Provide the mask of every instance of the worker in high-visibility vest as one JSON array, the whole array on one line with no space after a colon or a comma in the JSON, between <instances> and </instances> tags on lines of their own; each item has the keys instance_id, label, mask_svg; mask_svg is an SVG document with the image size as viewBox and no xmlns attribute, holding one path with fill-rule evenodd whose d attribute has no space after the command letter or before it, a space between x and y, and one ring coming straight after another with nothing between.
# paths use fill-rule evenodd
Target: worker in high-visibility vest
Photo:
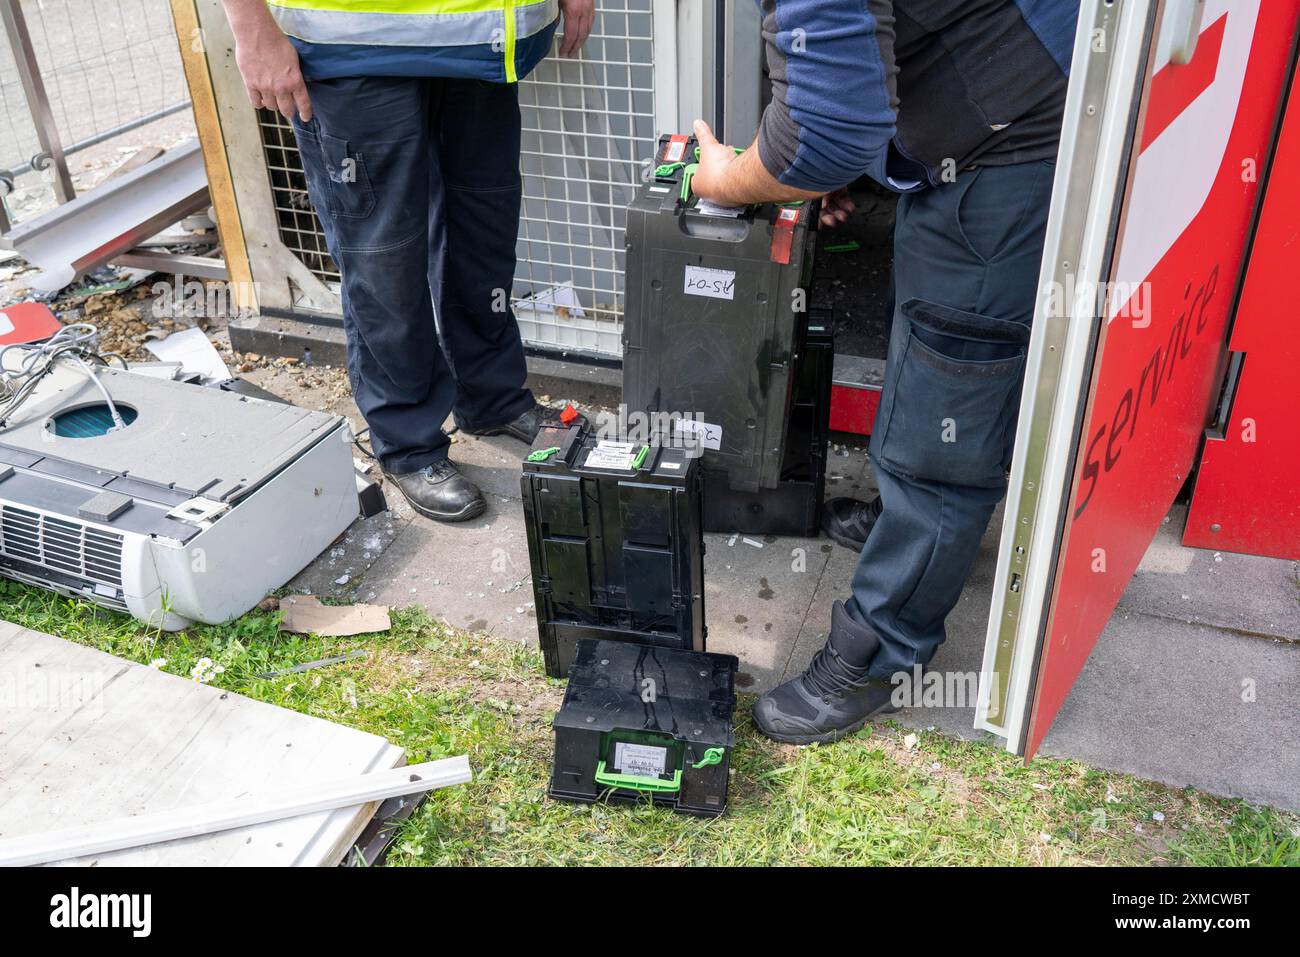
<instances>
[{"instance_id":1,"label":"worker in high-visibility vest","mask_svg":"<svg viewBox=\"0 0 1300 957\"><path fill-rule=\"evenodd\" d=\"M842 223L854 207L844 187L865 174L899 194L894 239L892 330L880 406L869 451L880 495L869 502L835 498L825 505L823 529L834 540L860 552L849 598L830 607L828 639L801 675L761 695L753 709L754 725L771 739L798 744L829 742L854 732L874 716L920 696L914 681L946 638L945 619L956 605L994 511L1005 492L1051 197L1079 11L1077 0L760 0L772 96L753 146L738 154L697 121L702 157L691 184L695 193L726 206L825 197L822 225Z\"/></svg>"},{"instance_id":2,"label":"worker in high-visibility vest","mask_svg":"<svg viewBox=\"0 0 1300 957\"><path fill-rule=\"evenodd\" d=\"M520 152L521 132L517 85L549 51L562 12L561 56L577 55L595 19L595 0L222 0L236 41L236 59L253 106L277 110L293 123L310 195L340 274L350 384L382 469L419 514L448 523L475 518L487 509L483 494L448 459L449 438L442 429L449 412L463 431L484 435L507 434L531 444L541 420L537 402L525 385L525 355L510 303L521 201Z\"/></svg>"}]
</instances>

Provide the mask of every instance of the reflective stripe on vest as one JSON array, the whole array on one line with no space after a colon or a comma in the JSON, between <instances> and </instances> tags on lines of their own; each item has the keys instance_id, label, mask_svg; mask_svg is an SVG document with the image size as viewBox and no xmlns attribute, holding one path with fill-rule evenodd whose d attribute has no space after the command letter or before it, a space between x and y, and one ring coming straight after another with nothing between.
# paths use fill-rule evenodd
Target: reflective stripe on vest
<instances>
[{"instance_id":1,"label":"reflective stripe on vest","mask_svg":"<svg viewBox=\"0 0 1300 957\"><path fill-rule=\"evenodd\" d=\"M551 24L558 15L558 0L267 0L272 14L286 35L311 43L375 46L409 46L444 47L487 45L502 52L507 82L516 82L515 50L517 39L534 35Z\"/></svg>"}]
</instances>

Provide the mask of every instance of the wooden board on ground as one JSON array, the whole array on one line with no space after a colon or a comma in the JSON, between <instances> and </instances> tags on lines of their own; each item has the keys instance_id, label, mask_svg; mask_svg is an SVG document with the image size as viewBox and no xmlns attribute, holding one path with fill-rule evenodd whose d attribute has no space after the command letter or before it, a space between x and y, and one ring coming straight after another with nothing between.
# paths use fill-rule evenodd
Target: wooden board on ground
<instances>
[{"instance_id":1,"label":"wooden board on ground","mask_svg":"<svg viewBox=\"0 0 1300 957\"><path fill-rule=\"evenodd\" d=\"M220 800L394 767L404 763L405 751L378 737L201 684L0 620L0 836L11 837L164 809ZM300 866L337 865L376 810L373 803L63 863L90 865Z\"/></svg>"}]
</instances>

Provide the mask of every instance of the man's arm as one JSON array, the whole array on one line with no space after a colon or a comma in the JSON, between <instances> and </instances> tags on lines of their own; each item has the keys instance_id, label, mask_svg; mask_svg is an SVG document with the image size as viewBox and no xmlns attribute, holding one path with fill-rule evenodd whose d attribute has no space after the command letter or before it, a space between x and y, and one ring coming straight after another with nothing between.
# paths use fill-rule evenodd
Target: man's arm
<instances>
[{"instance_id":1,"label":"man's arm","mask_svg":"<svg viewBox=\"0 0 1300 957\"><path fill-rule=\"evenodd\" d=\"M720 144L707 124L701 120L695 120L694 130L700 149L699 167L692 179L692 192L725 206L739 206L768 201L781 202L792 202L818 197L820 192L800 189L783 184L769 173L758 153L757 141L742 153L737 154L731 146Z\"/></svg>"},{"instance_id":2,"label":"man's arm","mask_svg":"<svg viewBox=\"0 0 1300 957\"><path fill-rule=\"evenodd\" d=\"M236 43L236 61L247 90L250 101L254 107L277 110L287 119L291 120L295 112L307 123L312 118L312 110L305 82L301 72L297 52L276 23L264 0L222 0Z\"/></svg>"},{"instance_id":3,"label":"man's arm","mask_svg":"<svg viewBox=\"0 0 1300 957\"><path fill-rule=\"evenodd\" d=\"M701 164L692 181L696 194L727 205L805 199L835 191L865 173L882 180L897 115L891 0L763 0L763 27L773 99L765 110L756 142L740 156L715 141L706 126L696 131L701 144Z\"/></svg>"}]
</instances>

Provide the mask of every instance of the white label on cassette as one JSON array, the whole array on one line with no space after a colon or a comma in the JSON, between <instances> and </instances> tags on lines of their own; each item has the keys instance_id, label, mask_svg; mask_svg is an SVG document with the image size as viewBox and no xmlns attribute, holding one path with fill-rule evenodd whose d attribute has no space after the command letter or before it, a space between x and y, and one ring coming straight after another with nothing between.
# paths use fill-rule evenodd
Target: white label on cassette
<instances>
[{"instance_id":1,"label":"white label on cassette","mask_svg":"<svg viewBox=\"0 0 1300 957\"><path fill-rule=\"evenodd\" d=\"M665 772L667 749L662 747L615 742L614 770L619 773L651 778L657 778Z\"/></svg>"},{"instance_id":2,"label":"white label on cassette","mask_svg":"<svg viewBox=\"0 0 1300 957\"><path fill-rule=\"evenodd\" d=\"M695 440L702 449L720 451L723 431L721 426L693 419L684 418L675 422L678 433L688 433L693 435Z\"/></svg>"},{"instance_id":3,"label":"white label on cassette","mask_svg":"<svg viewBox=\"0 0 1300 957\"><path fill-rule=\"evenodd\" d=\"M588 468L610 469L632 471L632 464L639 447L633 443L606 441L602 440L589 452L584 464Z\"/></svg>"},{"instance_id":4,"label":"white label on cassette","mask_svg":"<svg viewBox=\"0 0 1300 957\"><path fill-rule=\"evenodd\" d=\"M735 271L688 265L685 267L684 290L685 294L728 300L734 300L736 275Z\"/></svg>"},{"instance_id":5,"label":"white label on cassette","mask_svg":"<svg viewBox=\"0 0 1300 957\"><path fill-rule=\"evenodd\" d=\"M724 206L705 199L699 199L695 207L695 211L703 215L732 218L738 218L744 214L748 207L742 206Z\"/></svg>"}]
</instances>

